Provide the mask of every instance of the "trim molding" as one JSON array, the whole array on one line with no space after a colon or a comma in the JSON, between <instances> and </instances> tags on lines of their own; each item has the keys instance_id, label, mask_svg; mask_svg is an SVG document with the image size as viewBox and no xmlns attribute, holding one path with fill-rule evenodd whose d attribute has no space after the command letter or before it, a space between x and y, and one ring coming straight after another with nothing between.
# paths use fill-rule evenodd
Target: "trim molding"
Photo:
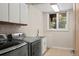
<instances>
[{"instance_id":1,"label":"trim molding","mask_svg":"<svg viewBox=\"0 0 79 59\"><path fill-rule=\"evenodd\" d=\"M52 48L62 49L69 50L76 50L73 48L67 48L61 47L57 47L53 46L55 47L51 47ZM51 48L49 47L47 47L49 48Z\"/></svg>"}]
</instances>

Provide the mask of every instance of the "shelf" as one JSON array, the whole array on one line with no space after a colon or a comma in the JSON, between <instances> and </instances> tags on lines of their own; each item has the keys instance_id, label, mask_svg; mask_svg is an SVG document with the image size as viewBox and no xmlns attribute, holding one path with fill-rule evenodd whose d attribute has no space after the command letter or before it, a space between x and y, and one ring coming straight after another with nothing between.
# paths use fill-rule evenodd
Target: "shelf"
<instances>
[{"instance_id":1,"label":"shelf","mask_svg":"<svg viewBox=\"0 0 79 59\"><path fill-rule=\"evenodd\" d=\"M15 23L10 22L0 21L0 24L5 25L14 25L23 26L27 26L27 24Z\"/></svg>"}]
</instances>

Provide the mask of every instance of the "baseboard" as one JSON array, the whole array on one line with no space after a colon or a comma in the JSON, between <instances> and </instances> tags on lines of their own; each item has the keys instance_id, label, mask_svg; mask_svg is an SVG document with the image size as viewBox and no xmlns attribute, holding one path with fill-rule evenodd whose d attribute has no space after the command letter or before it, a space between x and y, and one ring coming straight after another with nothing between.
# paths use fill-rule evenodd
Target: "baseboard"
<instances>
[{"instance_id":1,"label":"baseboard","mask_svg":"<svg viewBox=\"0 0 79 59\"><path fill-rule=\"evenodd\" d=\"M76 49L72 48L68 48L60 47L47 47L50 48L55 48L60 49L71 50L71 51Z\"/></svg>"}]
</instances>

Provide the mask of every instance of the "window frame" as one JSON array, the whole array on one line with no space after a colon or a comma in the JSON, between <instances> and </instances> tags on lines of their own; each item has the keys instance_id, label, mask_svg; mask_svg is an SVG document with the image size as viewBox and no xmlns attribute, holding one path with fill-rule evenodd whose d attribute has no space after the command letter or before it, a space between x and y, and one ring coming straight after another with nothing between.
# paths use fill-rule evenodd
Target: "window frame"
<instances>
[{"instance_id":1,"label":"window frame","mask_svg":"<svg viewBox=\"0 0 79 59\"><path fill-rule=\"evenodd\" d=\"M56 25L56 29L52 28L51 30L49 27L49 17L47 20L47 28L48 30L59 31L70 31L67 29L69 29L68 25L69 25L68 21L69 22L68 18L69 18L68 14L69 16L68 12L60 12L58 13L54 13L52 14L56 14L56 22L57 20ZM66 28L62 29L60 29L58 25L59 23L59 13L66 13ZM49 15L48 14L48 16L49 16Z\"/></svg>"}]
</instances>

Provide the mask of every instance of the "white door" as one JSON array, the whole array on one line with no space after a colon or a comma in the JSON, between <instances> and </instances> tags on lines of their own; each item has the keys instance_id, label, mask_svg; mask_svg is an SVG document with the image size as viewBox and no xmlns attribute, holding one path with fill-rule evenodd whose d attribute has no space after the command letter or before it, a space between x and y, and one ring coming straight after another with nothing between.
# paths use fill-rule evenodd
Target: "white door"
<instances>
[{"instance_id":1,"label":"white door","mask_svg":"<svg viewBox=\"0 0 79 59\"><path fill-rule=\"evenodd\" d=\"M21 12L20 15L20 23L25 24L27 24L28 20L28 5L24 3L21 3L20 6L21 7L20 12Z\"/></svg>"},{"instance_id":2,"label":"white door","mask_svg":"<svg viewBox=\"0 0 79 59\"><path fill-rule=\"evenodd\" d=\"M0 21L8 21L8 3L0 3Z\"/></svg>"},{"instance_id":3,"label":"white door","mask_svg":"<svg viewBox=\"0 0 79 59\"><path fill-rule=\"evenodd\" d=\"M19 11L20 13L19 9L20 9L19 3L10 3L9 6L9 21L15 23L19 23Z\"/></svg>"}]
</instances>

